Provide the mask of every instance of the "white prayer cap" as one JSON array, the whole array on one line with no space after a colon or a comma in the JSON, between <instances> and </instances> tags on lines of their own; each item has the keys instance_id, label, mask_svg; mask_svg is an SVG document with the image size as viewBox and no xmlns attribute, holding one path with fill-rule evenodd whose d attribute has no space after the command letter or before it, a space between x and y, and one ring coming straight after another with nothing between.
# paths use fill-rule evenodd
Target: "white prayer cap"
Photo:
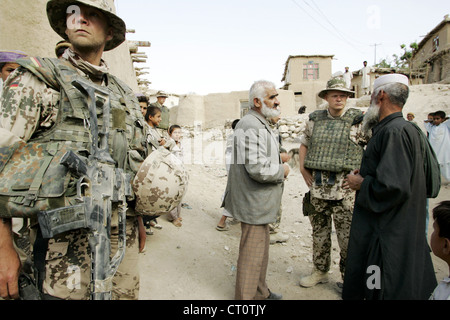
<instances>
[{"instance_id":1,"label":"white prayer cap","mask_svg":"<svg viewBox=\"0 0 450 320\"><path fill-rule=\"evenodd\" d=\"M387 74L389 75L385 75L381 76L374 81L373 88L374 91L378 88L384 85L392 83L401 83L406 85L407 87L409 84L409 79L405 75L399 74Z\"/></svg>"}]
</instances>

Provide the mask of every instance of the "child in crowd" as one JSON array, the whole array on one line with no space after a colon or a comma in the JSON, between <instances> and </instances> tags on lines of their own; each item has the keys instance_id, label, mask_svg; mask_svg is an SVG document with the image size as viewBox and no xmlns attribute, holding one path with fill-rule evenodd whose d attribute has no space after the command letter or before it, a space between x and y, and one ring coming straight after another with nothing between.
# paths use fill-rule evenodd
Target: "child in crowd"
<instances>
[{"instance_id":1,"label":"child in crowd","mask_svg":"<svg viewBox=\"0 0 450 320\"><path fill-rule=\"evenodd\" d=\"M138 100L141 110L143 117L145 118L149 104L149 100L148 99L145 95L138 93L137 92L136 96Z\"/></svg>"},{"instance_id":2,"label":"child in crowd","mask_svg":"<svg viewBox=\"0 0 450 320\"><path fill-rule=\"evenodd\" d=\"M175 143L171 151L175 155L181 160L183 161L183 156L184 156L183 152L183 148L181 143L182 129L179 125L172 125L169 129L169 134L171 138L174 142Z\"/></svg>"},{"instance_id":3,"label":"child in crowd","mask_svg":"<svg viewBox=\"0 0 450 320\"><path fill-rule=\"evenodd\" d=\"M162 119L162 114L160 108L155 106L148 106L147 111L145 115L145 119L148 126L148 137L147 135L148 151L149 155L154 151L160 147L163 146L167 147L165 139L161 135L157 129L158 126ZM146 216L142 219L144 224L148 235L152 235L151 227L158 229L162 229L162 226L157 223L157 218L160 216Z\"/></svg>"},{"instance_id":4,"label":"child in crowd","mask_svg":"<svg viewBox=\"0 0 450 320\"><path fill-rule=\"evenodd\" d=\"M439 258L445 261L449 267L449 277L441 281L430 298L432 300L450 300L450 201L444 201L434 208L433 213L434 223L433 225L434 231L431 237L430 243L433 253Z\"/></svg>"},{"instance_id":5,"label":"child in crowd","mask_svg":"<svg viewBox=\"0 0 450 320\"><path fill-rule=\"evenodd\" d=\"M173 146L170 151L178 158L183 162L183 148L181 143L181 139L182 133L180 125L172 125L169 129L169 134L172 141L173 139ZM180 204L168 214L168 220L172 222L176 227L181 227L182 225L181 210L182 204L180 201Z\"/></svg>"},{"instance_id":6,"label":"child in crowd","mask_svg":"<svg viewBox=\"0 0 450 320\"><path fill-rule=\"evenodd\" d=\"M433 124L425 120L425 127L428 133L429 141L435 152L439 162L442 176L446 184L450 183L450 121L447 121L446 113L442 111L438 111L433 114Z\"/></svg>"},{"instance_id":7,"label":"child in crowd","mask_svg":"<svg viewBox=\"0 0 450 320\"><path fill-rule=\"evenodd\" d=\"M407 120L411 122L413 122L417 124L415 120L414 121L415 117L414 113L411 112L407 114Z\"/></svg>"},{"instance_id":8,"label":"child in crowd","mask_svg":"<svg viewBox=\"0 0 450 320\"><path fill-rule=\"evenodd\" d=\"M145 115L145 119L149 128L147 140L151 148L149 148L149 153L155 150L160 146L164 146L166 142L164 138L160 134L157 129L162 119L162 114L160 108L155 106L149 106Z\"/></svg>"}]
</instances>

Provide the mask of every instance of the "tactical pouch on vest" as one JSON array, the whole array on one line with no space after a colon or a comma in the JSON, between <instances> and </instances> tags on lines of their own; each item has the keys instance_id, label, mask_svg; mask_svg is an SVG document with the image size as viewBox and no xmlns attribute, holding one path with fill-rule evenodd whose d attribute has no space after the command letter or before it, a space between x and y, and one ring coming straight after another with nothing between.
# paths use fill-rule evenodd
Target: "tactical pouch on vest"
<instances>
[{"instance_id":1,"label":"tactical pouch on vest","mask_svg":"<svg viewBox=\"0 0 450 320\"><path fill-rule=\"evenodd\" d=\"M306 216L304 217L309 216L315 213L315 209L313 205L311 203L311 193L309 192L307 193L306 193L303 199L303 215Z\"/></svg>"},{"instance_id":2,"label":"tactical pouch on vest","mask_svg":"<svg viewBox=\"0 0 450 320\"><path fill-rule=\"evenodd\" d=\"M70 174L66 168L59 162L68 149L65 144L52 142L46 143L37 143L17 143L12 147L0 148L0 218L7 218L15 217L26 218L35 218L40 211L51 210L65 205L64 196L70 181Z\"/></svg>"}]
</instances>

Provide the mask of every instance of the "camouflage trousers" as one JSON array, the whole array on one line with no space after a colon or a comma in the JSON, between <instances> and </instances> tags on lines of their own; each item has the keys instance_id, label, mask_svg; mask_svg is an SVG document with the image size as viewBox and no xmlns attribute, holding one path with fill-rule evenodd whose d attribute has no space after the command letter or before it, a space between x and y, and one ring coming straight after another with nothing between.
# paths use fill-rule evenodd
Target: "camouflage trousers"
<instances>
[{"instance_id":1,"label":"camouflage trousers","mask_svg":"<svg viewBox=\"0 0 450 320\"><path fill-rule=\"evenodd\" d=\"M343 200L325 200L311 197L311 203L316 211L309 214L309 218L312 226L313 246L313 261L315 268L323 272L328 272L331 264L331 249L332 243L331 239L332 229L332 221L333 219L340 252L340 261L339 265L342 276L344 275L346 258L347 258L347 250L355 198L355 192L347 194Z\"/></svg>"},{"instance_id":2,"label":"camouflage trousers","mask_svg":"<svg viewBox=\"0 0 450 320\"><path fill-rule=\"evenodd\" d=\"M88 231L84 229L80 229L59 235L49 241L45 264L46 272L46 276L43 285L43 290L45 294L61 299L70 300L86 300L90 299L90 251L88 237ZM127 217L127 234L125 256L119 267L117 272L113 279L113 285L112 300L137 300L139 297L139 276L138 261L139 257L138 228L138 223L136 217ZM117 251L118 243L118 228L111 228L111 248L112 256Z\"/></svg>"}]
</instances>

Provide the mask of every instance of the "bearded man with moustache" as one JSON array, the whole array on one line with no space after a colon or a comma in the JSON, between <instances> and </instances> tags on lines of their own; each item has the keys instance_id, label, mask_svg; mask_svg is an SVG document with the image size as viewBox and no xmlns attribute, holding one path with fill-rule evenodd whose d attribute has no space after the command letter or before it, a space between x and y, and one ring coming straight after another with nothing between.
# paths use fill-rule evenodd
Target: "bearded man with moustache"
<instances>
[{"instance_id":1,"label":"bearded man with moustache","mask_svg":"<svg viewBox=\"0 0 450 320\"><path fill-rule=\"evenodd\" d=\"M427 240L424 232L426 220L426 187L423 155L421 151L421 142L418 130L403 118L402 110L409 96L408 78L404 75L390 74L378 78L374 83L371 105L364 118L363 129L372 131L373 135L364 153L361 168L348 175L344 187L357 191L355 206L348 249L348 253L343 292L343 299L378 299L391 300L395 299L408 300L428 299L437 285Z\"/></svg>"},{"instance_id":2,"label":"bearded man with moustache","mask_svg":"<svg viewBox=\"0 0 450 320\"><path fill-rule=\"evenodd\" d=\"M233 217L241 222L242 231L237 269L235 295L235 300L245 300L282 299L281 295L273 293L269 290L266 280L270 243L269 224L274 223L280 208L284 182L289 173L289 166L283 163L280 155L279 142L269 123L270 119L280 116L278 94L274 84L267 81L262 80L254 83L250 90L249 96L250 110L248 114L241 119L235 129L232 155L226 190L222 206L229 212L233 212Z\"/></svg>"},{"instance_id":3,"label":"bearded man with moustache","mask_svg":"<svg viewBox=\"0 0 450 320\"><path fill-rule=\"evenodd\" d=\"M332 222L334 221L338 243L340 250L340 268L342 280L344 276L347 253L347 246L352 218L355 195L355 191L343 189L342 185L347 174L360 167L364 147L367 143L369 137L363 134L362 129L363 114L361 110L347 107L347 101L352 92L346 86L345 81L341 78L334 78L327 82L327 88L319 93L319 97L327 101L327 108L313 112L310 116L301 137L301 144L299 152L300 169L304 179L310 190L303 200L303 213L309 217L312 226L313 248L313 269L311 274L300 278L300 286L308 288L329 281L328 276L331 263L331 246ZM338 281L338 291L342 286L342 282Z\"/></svg>"}]
</instances>

